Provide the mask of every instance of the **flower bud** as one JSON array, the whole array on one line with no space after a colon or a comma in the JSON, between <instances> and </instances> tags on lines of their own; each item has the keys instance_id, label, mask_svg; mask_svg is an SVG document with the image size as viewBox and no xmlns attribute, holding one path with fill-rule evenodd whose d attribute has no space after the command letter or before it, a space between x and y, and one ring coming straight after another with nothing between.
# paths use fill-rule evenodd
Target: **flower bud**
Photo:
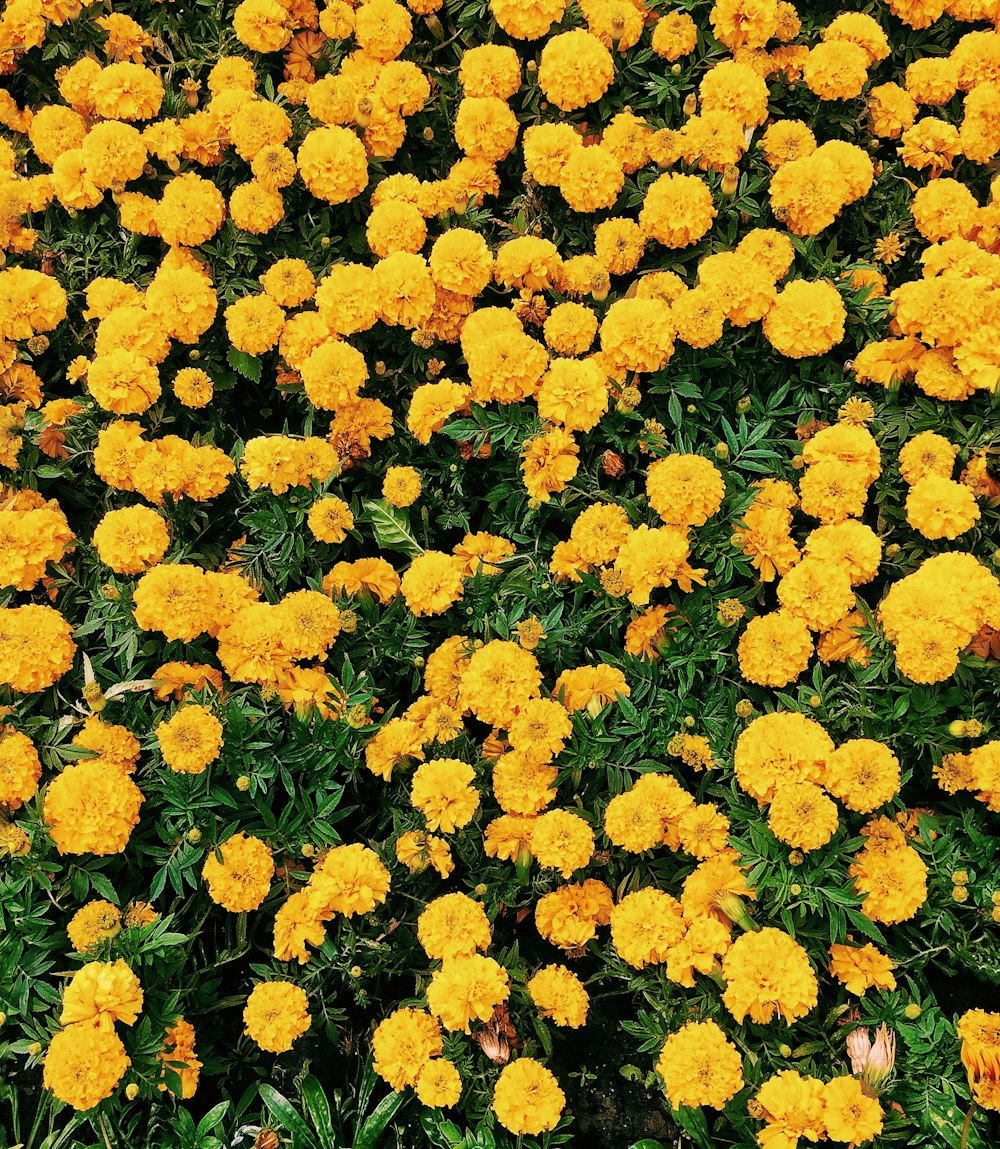
<instances>
[{"instance_id":1,"label":"flower bud","mask_svg":"<svg viewBox=\"0 0 1000 1149\"><path fill-rule=\"evenodd\" d=\"M715 906L732 922L739 925L748 932L755 932L760 928L750 917L743 899L733 891L723 891L714 898Z\"/></svg>"},{"instance_id":2,"label":"flower bud","mask_svg":"<svg viewBox=\"0 0 1000 1149\"><path fill-rule=\"evenodd\" d=\"M483 883L479 883L475 888L475 892L477 896L481 897L485 896L488 891L488 886Z\"/></svg>"},{"instance_id":3,"label":"flower bud","mask_svg":"<svg viewBox=\"0 0 1000 1149\"><path fill-rule=\"evenodd\" d=\"M738 401L736 405L737 414L745 414L749 411L752 404L751 398L748 396L743 396Z\"/></svg>"},{"instance_id":4,"label":"flower bud","mask_svg":"<svg viewBox=\"0 0 1000 1149\"><path fill-rule=\"evenodd\" d=\"M42 1052L42 1044L38 1042L33 1042L28 1046L27 1051L29 1055L36 1056Z\"/></svg>"},{"instance_id":5,"label":"flower bud","mask_svg":"<svg viewBox=\"0 0 1000 1149\"><path fill-rule=\"evenodd\" d=\"M724 442L718 442L714 449L714 453L717 458L721 460L729 459L730 451L729 445Z\"/></svg>"},{"instance_id":6,"label":"flower bud","mask_svg":"<svg viewBox=\"0 0 1000 1149\"><path fill-rule=\"evenodd\" d=\"M909 1004L905 1008L904 1013L907 1019L911 1020L915 1020L921 1016L922 1010L919 1004L914 1002Z\"/></svg>"},{"instance_id":7,"label":"flower bud","mask_svg":"<svg viewBox=\"0 0 1000 1149\"><path fill-rule=\"evenodd\" d=\"M194 845L201 841L202 837L202 831L196 827L192 827L187 833L187 840Z\"/></svg>"},{"instance_id":8,"label":"flower bud","mask_svg":"<svg viewBox=\"0 0 1000 1149\"><path fill-rule=\"evenodd\" d=\"M952 880L954 885L959 886L967 885L969 881L969 875L967 871L963 870L956 870L952 875Z\"/></svg>"},{"instance_id":9,"label":"flower bud","mask_svg":"<svg viewBox=\"0 0 1000 1149\"><path fill-rule=\"evenodd\" d=\"M242 776L238 777L235 784L237 789L242 792L248 791L250 787L251 781L249 777L243 774Z\"/></svg>"},{"instance_id":10,"label":"flower bud","mask_svg":"<svg viewBox=\"0 0 1000 1149\"><path fill-rule=\"evenodd\" d=\"M792 1055L792 1050L790 1046L784 1043L778 1046L778 1051L781 1057L788 1058Z\"/></svg>"},{"instance_id":11,"label":"flower bud","mask_svg":"<svg viewBox=\"0 0 1000 1149\"><path fill-rule=\"evenodd\" d=\"M132 1082L126 1086L125 1093L126 1096L129 1101L134 1101L139 1094L139 1084Z\"/></svg>"},{"instance_id":12,"label":"flower bud","mask_svg":"<svg viewBox=\"0 0 1000 1149\"><path fill-rule=\"evenodd\" d=\"M349 972L351 977L356 979L361 977L363 972L361 967L356 965L352 966Z\"/></svg>"},{"instance_id":13,"label":"flower bud","mask_svg":"<svg viewBox=\"0 0 1000 1149\"><path fill-rule=\"evenodd\" d=\"M952 893L952 897L955 902L962 903L966 902L968 899L968 888L965 886L957 885L953 887Z\"/></svg>"},{"instance_id":14,"label":"flower bud","mask_svg":"<svg viewBox=\"0 0 1000 1149\"><path fill-rule=\"evenodd\" d=\"M736 704L735 711L738 716L745 719L750 717L753 713L753 703L747 699L740 699Z\"/></svg>"}]
</instances>

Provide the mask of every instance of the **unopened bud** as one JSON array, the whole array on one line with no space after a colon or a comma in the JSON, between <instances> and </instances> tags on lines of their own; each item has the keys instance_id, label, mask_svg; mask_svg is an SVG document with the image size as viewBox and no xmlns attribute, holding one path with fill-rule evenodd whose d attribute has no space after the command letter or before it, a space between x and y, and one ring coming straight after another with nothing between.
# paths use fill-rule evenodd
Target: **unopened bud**
<instances>
[{"instance_id":1,"label":"unopened bud","mask_svg":"<svg viewBox=\"0 0 1000 1149\"><path fill-rule=\"evenodd\" d=\"M202 831L196 827L192 827L187 833L187 840L194 845L201 841L202 837Z\"/></svg>"},{"instance_id":2,"label":"unopened bud","mask_svg":"<svg viewBox=\"0 0 1000 1149\"><path fill-rule=\"evenodd\" d=\"M135 1100L139 1094L139 1084L132 1082L126 1086L125 1093L126 1096L129 1101Z\"/></svg>"},{"instance_id":3,"label":"unopened bud","mask_svg":"<svg viewBox=\"0 0 1000 1149\"><path fill-rule=\"evenodd\" d=\"M921 1006L917 1003L910 1003L905 1007L904 1014L910 1020L915 1020L921 1016L922 1012Z\"/></svg>"},{"instance_id":4,"label":"unopened bud","mask_svg":"<svg viewBox=\"0 0 1000 1149\"><path fill-rule=\"evenodd\" d=\"M752 399L748 396L743 396L738 401L736 405L736 409L739 414L745 414L750 408L752 404Z\"/></svg>"},{"instance_id":5,"label":"unopened bud","mask_svg":"<svg viewBox=\"0 0 1000 1149\"><path fill-rule=\"evenodd\" d=\"M686 98L683 105L683 112L686 118L694 115L697 109L697 98L694 93L690 93Z\"/></svg>"},{"instance_id":6,"label":"unopened bud","mask_svg":"<svg viewBox=\"0 0 1000 1149\"><path fill-rule=\"evenodd\" d=\"M732 922L749 932L756 932L760 927L750 917L743 899L733 891L723 891L714 898L716 907Z\"/></svg>"},{"instance_id":7,"label":"unopened bud","mask_svg":"<svg viewBox=\"0 0 1000 1149\"><path fill-rule=\"evenodd\" d=\"M952 897L955 902L962 903L966 902L968 899L968 888L963 885L957 885L953 887L952 893Z\"/></svg>"},{"instance_id":8,"label":"unopened bud","mask_svg":"<svg viewBox=\"0 0 1000 1149\"><path fill-rule=\"evenodd\" d=\"M340 613L341 633L353 633L357 627L357 616L355 612L351 610L345 610Z\"/></svg>"},{"instance_id":9,"label":"unopened bud","mask_svg":"<svg viewBox=\"0 0 1000 1149\"><path fill-rule=\"evenodd\" d=\"M30 1056L35 1056L42 1052L42 1045L38 1042L33 1042L28 1046L27 1051Z\"/></svg>"},{"instance_id":10,"label":"unopened bud","mask_svg":"<svg viewBox=\"0 0 1000 1149\"><path fill-rule=\"evenodd\" d=\"M236 778L236 787L239 791L244 792L248 791L250 787L251 781L249 777L245 775Z\"/></svg>"},{"instance_id":11,"label":"unopened bud","mask_svg":"<svg viewBox=\"0 0 1000 1149\"><path fill-rule=\"evenodd\" d=\"M716 458L723 460L728 459L730 452L729 445L723 442L720 442L715 445L714 452Z\"/></svg>"}]
</instances>

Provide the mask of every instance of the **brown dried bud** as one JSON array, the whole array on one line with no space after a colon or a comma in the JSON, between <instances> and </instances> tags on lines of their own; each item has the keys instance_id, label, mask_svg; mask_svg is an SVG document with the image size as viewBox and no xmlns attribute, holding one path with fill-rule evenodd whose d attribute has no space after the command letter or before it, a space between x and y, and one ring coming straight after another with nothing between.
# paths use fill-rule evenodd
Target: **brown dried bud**
<instances>
[{"instance_id":1,"label":"brown dried bud","mask_svg":"<svg viewBox=\"0 0 1000 1149\"><path fill-rule=\"evenodd\" d=\"M602 459L602 468L605 474L613 478L620 478L625 474L626 468L621 456L615 451L609 449L604 452Z\"/></svg>"}]
</instances>

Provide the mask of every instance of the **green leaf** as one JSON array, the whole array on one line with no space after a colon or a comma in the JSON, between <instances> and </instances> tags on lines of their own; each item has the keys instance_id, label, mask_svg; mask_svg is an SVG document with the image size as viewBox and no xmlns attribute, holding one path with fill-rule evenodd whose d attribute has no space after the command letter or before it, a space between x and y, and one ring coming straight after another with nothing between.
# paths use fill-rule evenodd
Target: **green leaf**
<instances>
[{"instance_id":1,"label":"green leaf","mask_svg":"<svg viewBox=\"0 0 1000 1149\"><path fill-rule=\"evenodd\" d=\"M242 376L254 382L260 382L262 370L261 360L257 357L230 347L227 352L227 358L231 367Z\"/></svg>"},{"instance_id":2,"label":"green leaf","mask_svg":"<svg viewBox=\"0 0 1000 1149\"><path fill-rule=\"evenodd\" d=\"M371 524L375 539L380 548L399 551L412 557L422 554L423 550L412 533L407 515L382 500L367 500L363 503L365 521Z\"/></svg>"},{"instance_id":3,"label":"green leaf","mask_svg":"<svg viewBox=\"0 0 1000 1149\"><path fill-rule=\"evenodd\" d=\"M383 1099L363 1124L356 1134L353 1149L375 1149L382 1134L399 1109L405 1104L407 1099L403 1093L392 1093Z\"/></svg>"},{"instance_id":4,"label":"green leaf","mask_svg":"<svg viewBox=\"0 0 1000 1149\"><path fill-rule=\"evenodd\" d=\"M291 1134L293 1149L321 1149L315 1137L303 1119L287 1098L268 1084L262 1083L259 1087L259 1093L272 1118Z\"/></svg>"},{"instance_id":5,"label":"green leaf","mask_svg":"<svg viewBox=\"0 0 1000 1149\"><path fill-rule=\"evenodd\" d=\"M336 1149L336 1139L331 1122L329 1102L321 1085L315 1077L310 1075L300 1083L299 1090L303 1104L319 1140L321 1149Z\"/></svg>"},{"instance_id":6,"label":"green leaf","mask_svg":"<svg viewBox=\"0 0 1000 1149\"><path fill-rule=\"evenodd\" d=\"M714 1142L710 1135L705 1115L701 1109L682 1106L678 1106L675 1110L676 1119L700 1149L715 1149Z\"/></svg>"}]
</instances>

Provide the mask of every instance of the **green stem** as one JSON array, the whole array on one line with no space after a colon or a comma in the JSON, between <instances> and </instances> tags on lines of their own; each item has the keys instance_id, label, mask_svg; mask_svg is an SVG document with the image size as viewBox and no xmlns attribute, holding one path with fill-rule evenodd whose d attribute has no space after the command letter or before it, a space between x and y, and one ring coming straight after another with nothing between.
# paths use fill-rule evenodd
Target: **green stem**
<instances>
[{"instance_id":1,"label":"green stem","mask_svg":"<svg viewBox=\"0 0 1000 1149\"><path fill-rule=\"evenodd\" d=\"M965 1118L960 1136L959 1149L967 1149L970 1134L972 1125L972 1120L977 1107L975 1099L970 1102L970 1106Z\"/></svg>"}]
</instances>

